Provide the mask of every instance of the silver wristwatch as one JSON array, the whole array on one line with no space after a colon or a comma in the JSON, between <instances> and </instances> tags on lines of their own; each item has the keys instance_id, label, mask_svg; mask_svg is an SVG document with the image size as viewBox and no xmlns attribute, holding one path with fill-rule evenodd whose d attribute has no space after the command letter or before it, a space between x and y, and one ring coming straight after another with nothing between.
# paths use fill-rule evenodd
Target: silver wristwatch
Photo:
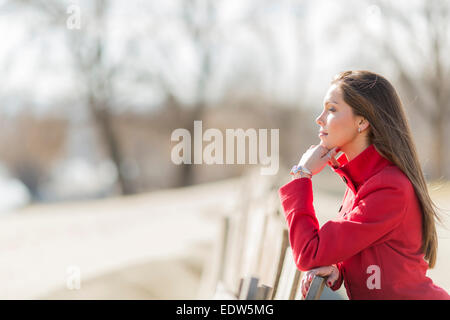
<instances>
[{"instance_id":1,"label":"silver wristwatch","mask_svg":"<svg viewBox=\"0 0 450 320\"><path fill-rule=\"evenodd\" d=\"M299 172L307 174L311 176L312 176L312 174L307 168L300 165L294 165L292 169L291 170L290 174L293 175L294 175Z\"/></svg>"}]
</instances>

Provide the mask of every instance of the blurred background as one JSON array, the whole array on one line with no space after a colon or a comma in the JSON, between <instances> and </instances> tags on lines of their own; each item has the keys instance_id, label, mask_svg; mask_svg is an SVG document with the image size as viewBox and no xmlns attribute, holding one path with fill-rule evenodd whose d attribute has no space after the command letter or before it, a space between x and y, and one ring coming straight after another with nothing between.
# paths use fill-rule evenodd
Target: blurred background
<instances>
[{"instance_id":1,"label":"blurred background","mask_svg":"<svg viewBox=\"0 0 450 320\"><path fill-rule=\"evenodd\" d=\"M306 148L318 143L316 117L321 113L323 97L334 74L347 69L366 69L382 74L394 84L403 101L433 198L443 209L450 209L449 167L450 73L450 0L377 1L373 0L282 0L278 1L254 0L130 0L125 2L116 0L0 0L0 269L0 299L108 298L131 299L195 299L204 266L217 232L217 217L236 205L243 174L259 165L176 165L171 160L171 133L179 127L193 132L194 120L203 120L203 129L252 128L279 129L279 175L290 179L287 168L297 163ZM321 223L333 217L342 199L345 186L326 168L314 182L318 188L314 198L328 197L334 206L320 208ZM450 268L449 230L442 228L439 232L440 247L438 265L430 274L434 281L449 291L450 281L443 272Z\"/></svg>"}]
</instances>

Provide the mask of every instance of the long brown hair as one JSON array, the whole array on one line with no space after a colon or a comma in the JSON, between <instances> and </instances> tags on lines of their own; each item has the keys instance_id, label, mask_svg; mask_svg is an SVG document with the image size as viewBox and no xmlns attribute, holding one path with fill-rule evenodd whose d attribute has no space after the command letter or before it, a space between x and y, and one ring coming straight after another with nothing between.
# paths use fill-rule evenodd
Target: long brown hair
<instances>
[{"instance_id":1,"label":"long brown hair","mask_svg":"<svg viewBox=\"0 0 450 320\"><path fill-rule=\"evenodd\" d=\"M375 73L367 71L345 71L336 75L332 82L340 88L345 102L351 107L355 116L361 116L369 122L368 139L383 156L395 164L411 181L420 204L422 212L422 249L430 268L434 267L436 261L438 244L435 220L441 222L436 206L429 196L427 185L420 165L410 129L401 101L394 88L385 78Z\"/></svg>"}]
</instances>

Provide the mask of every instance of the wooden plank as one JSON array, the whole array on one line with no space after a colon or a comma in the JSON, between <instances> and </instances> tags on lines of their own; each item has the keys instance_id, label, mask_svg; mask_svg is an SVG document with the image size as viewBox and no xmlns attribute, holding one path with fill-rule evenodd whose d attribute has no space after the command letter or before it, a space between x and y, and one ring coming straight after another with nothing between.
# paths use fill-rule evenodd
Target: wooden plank
<instances>
[{"instance_id":1,"label":"wooden plank","mask_svg":"<svg viewBox=\"0 0 450 320\"><path fill-rule=\"evenodd\" d=\"M289 234L288 229L284 226L282 233L282 241L279 259L278 261L273 289L273 296L274 296L278 288L282 270L283 268L286 251L289 247L290 243L289 242Z\"/></svg>"},{"instance_id":2,"label":"wooden plank","mask_svg":"<svg viewBox=\"0 0 450 320\"><path fill-rule=\"evenodd\" d=\"M239 297L241 294L243 286L244 280L244 278L242 278L239 280L239 284L236 296Z\"/></svg>"},{"instance_id":3,"label":"wooden plank","mask_svg":"<svg viewBox=\"0 0 450 320\"><path fill-rule=\"evenodd\" d=\"M198 295L198 299L209 299L215 293L218 282L223 280L223 274L226 267L226 246L228 241L229 231L229 224L230 216L222 216L219 221L219 230L218 235L212 247L210 258L205 260Z\"/></svg>"},{"instance_id":4,"label":"wooden plank","mask_svg":"<svg viewBox=\"0 0 450 320\"><path fill-rule=\"evenodd\" d=\"M231 217L229 237L226 247L226 264L223 271L224 282L230 290L238 294L239 288L239 279L244 277L255 276L255 270L257 269L260 253L262 249L262 238L264 234L265 222L267 209L265 205L269 192L274 192L270 188L273 178L261 177L257 171L252 170L249 175L245 178L241 193L240 206L239 210Z\"/></svg>"},{"instance_id":5,"label":"wooden plank","mask_svg":"<svg viewBox=\"0 0 450 320\"><path fill-rule=\"evenodd\" d=\"M244 178L239 201L240 205L224 224L224 232L223 241L220 247L220 262L217 278L221 280L221 284L226 290L239 297L249 288L242 288L248 283L240 282L240 278L260 278L259 273L264 274L264 282L258 291L250 294L260 297L274 294L273 285L277 286L283 265L286 242L284 231L270 239L265 237L269 215L279 214L278 210L279 200L276 191L278 187L275 177L261 176L257 170L251 170L249 174ZM260 267L263 261L269 267ZM271 264L266 260L271 260Z\"/></svg>"},{"instance_id":6,"label":"wooden plank","mask_svg":"<svg viewBox=\"0 0 450 320\"><path fill-rule=\"evenodd\" d=\"M232 292L227 289L223 282L220 281L217 285L216 288L216 290L212 298L212 300L236 300L238 299L236 295Z\"/></svg>"},{"instance_id":7,"label":"wooden plank","mask_svg":"<svg viewBox=\"0 0 450 320\"><path fill-rule=\"evenodd\" d=\"M219 247L220 252L219 253L220 261L217 273L217 279L219 280L223 280L224 276L224 269L226 265L226 252L229 234L230 232L230 220L231 220L229 216L224 216L221 220L221 226L219 240L220 238Z\"/></svg>"},{"instance_id":8,"label":"wooden plank","mask_svg":"<svg viewBox=\"0 0 450 320\"><path fill-rule=\"evenodd\" d=\"M231 217L230 221L229 230L229 235L226 247L226 263L224 267L223 274L223 280L226 286L233 292L234 292L236 295L239 289L239 284L241 263L244 247L245 232L243 229L243 225L245 217L241 215L236 215Z\"/></svg>"},{"instance_id":9,"label":"wooden plank","mask_svg":"<svg viewBox=\"0 0 450 320\"><path fill-rule=\"evenodd\" d=\"M299 286L300 281L300 277L301 273L294 264L295 270L294 278L292 282L290 290L288 299L290 300L294 300L295 298L295 294Z\"/></svg>"},{"instance_id":10,"label":"wooden plank","mask_svg":"<svg viewBox=\"0 0 450 320\"><path fill-rule=\"evenodd\" d=\"M264 203L259 202L257 203L253 203L248 214L247 227L245 231L244 246L242 258L242 262L239 274L242 277L247 277L256 276L258 267L258 261L260 253L262 249L262 245L267 218Z\"/></svg>"},{"instance_id":11,"label":"wooden plank","mask_svg":"<svg viewBox=\"0 0 450 320\"><path fill-rule=\"evenodd\" d=\"M255 300L257 295L258 285L258 278L254 277L248 277L243 279L242 288L239 296L239 300Z\"/></svg>"},{"instance_id":12,"label":"wooden plank","mask_svg":"<svg viewBox=\"0 0 450 320\"><path fill-rule=\"evenodd\" d=\"M239 273L242 257L242 255L248 208L250 204L251 195L248 191L251 183L251 175L248 174L243 177L238 199L236 207L230 214L228 224L227 240L226 240L224 256L224 262L225 262L221 271L223 284L227 289L237 295L239 290Z\"/></svg>"},{"instance_id":13,"label":"wooden plank","mask_svg":"<svg viewBox=\"0 0 450 320\"><path fill-rule=\"evenodd\" d=\"M283 266L280 277L278 288L275 294L275 300L293 300L299 284L300 272L297 268L294 262L291 248L288 246L285 256Z\"/></svg>"},{"instance_id":14,"label":"wooden plank","mask_svg":"<svg viewBox=\"0 0 450 320\"><path fill-rule=\"evenodd\" d=\"M278 185L275 190L270 191L267 198L267 210L271 215L275 216L279 216L279 209L282 204L281 203L277 190L278 190ZM285 219L281 219L284 221L285 221Z\"/></svg>"},{"instance_id":15,"label":"wooden plank","mask_svg":"<svg viewBox=\"0 0 450 320\"><path fill-rule=\"evenodd\" d=\"M272 293L272 289L270 286L262 285L258 287L257 292L255 299L258 300L270 300L271 298Z\"/></svg>"},{"instance_id":16,"label":"wooden plank","mask_svg":"<svg viewBox=\"0 0 450 320\"><path fill-rule=\"evenodd\" d=\"M279 278L283 264L286 249L289 245L288 233L284 221L281 221L278 216L270 215L267 219L264 237L261 248L261 253L257 264L258 266L257 274L260 278L260 282L265 285L272 287L275 291L278 284Z\"/></svg>"},{"instance_id":17,"label":"wooden plank","mask_svg":"<svg viewBox=\"0 0 450 320\"><path fill-rule=\"evenodd\" d=\"M304 300L319 300L322 293L324 289L325 283L325 278L320 276L314 276L309 289Z\"/></svg>"}]
</instances>

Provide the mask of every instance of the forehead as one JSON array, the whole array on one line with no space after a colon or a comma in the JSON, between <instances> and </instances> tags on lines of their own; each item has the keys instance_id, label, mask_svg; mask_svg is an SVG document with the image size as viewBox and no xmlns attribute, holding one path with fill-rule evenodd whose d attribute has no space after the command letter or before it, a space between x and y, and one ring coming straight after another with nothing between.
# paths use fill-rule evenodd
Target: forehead
<instances>
[{"instance_id":1,"label":"forehead","mask_svg":"<svg viewBox=\"0 0 450 320\"><path fill-rule=\"evenodd\" d=\"M341 92L339 86L335 84L334 84L330 86L326 94L325 95L323 102L324 105L328 102L340 103L342 101L341 96Z\"/></svg>"}]
</instances>

